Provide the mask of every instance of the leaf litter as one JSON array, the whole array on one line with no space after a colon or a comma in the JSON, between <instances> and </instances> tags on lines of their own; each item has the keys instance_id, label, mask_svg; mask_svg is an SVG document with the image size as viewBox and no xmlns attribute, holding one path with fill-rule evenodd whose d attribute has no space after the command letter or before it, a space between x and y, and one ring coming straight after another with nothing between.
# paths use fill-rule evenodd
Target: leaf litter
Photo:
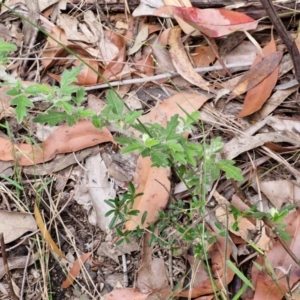
<instances>
[{"instance_id":1,"label":"leaf litter","mask_svg":"<svg viewBox=\"0 0 300 300\"><path fill-rule=\"evenodd\" d=\"M176 248L165 250L157 241L149 246L151 235L149 231L162 211L168 212L173 202L173 187L181 183L173 169L153 167L148 157L117 159L114 152L121 152L113 137L120 134L113 126L97 130L90 121L82 120L70 127L61 123L46 139L42 139L30 117L22 126L16 122L19 108L5 96L6 87L2 85L3 96L0 114L3 128L0 139L1 181L1 230L9 247L9 269L28 268L39 254L50 253L49 267L52 278L44 274L40 282L51 280L54 296L64 300L67 291L80 288L86 299L95 299L102 294L108 299L166 299L170 297L213 297L216 289L225 293L238 267L245 274L252 274L250 280L256 291L248 299L282 299L299 280L299 268L279 241L267 229L252 239L250 232L258 232L262 229L249 218L234 215L229 201L243 201L237 196L227 199L223 197L231 186L226 178L220 177L215 188L221 183L225 188L207 199L208 214L213 216L231 232L228 240L222 237L218 228L209 220L206 228L217 238L207 245L207 260L188 254L198 242L199 236L193 238L194 243L183 244L175 227L170 227L166 239L177 236ZM112 18L98 7L79 13L72 2L65 6L55 2L40 4L40 24L54 39L41 37L43 46L39 49L41 70L33 65L24 72L16 56L7 71L0 70L0 78L6 82L8 72L23 82L41 78L41 82L60 84L62 71L87 62L98 74L85 65L76 79L81 87L94 86L89 95L94 97L94 107L102 107L104 90L96 90L99 83L132 78L133 83L125 87L123 94L137 91L142 87L134 82L139 77L149 78L147 85L155 85L170 96L162 101L152 95L135 106L144 109L144 114L138 119L143 123L157 123L164 127L176 113L181 117L200 111L201 126L189 132L189 140L200 143L214 136L221 136L224 143L220 158L236 158L238 166L244 169L245 180L237 185L249 193L254 191L270 204L263 206L265 214L275 213L289 204L299 204L298 193L299 168L296 156L300 141L296 88L273 91L276 84L281 85L293 78L291 59L285 54L285 47L268 26L261 31L257 27L259 21L241 6L237 12L226 8L194 8L189 1L171 1L161 2L141 1L139 9L133 15L173 17L179 25L171 27L167 21L150 25L145 17L140 23L127 20L126 2L122 13L116 17L136 28L121 31L113 29ZM118 239L108 229L112 216L105 216L110 209L105 200L121 197L128 188L133 170L133 181L137 193L143 193L134 200L132 208L140 212L125 223L123 228L133 230L140 226L145 228L142 247L136 243L122 252L115 244ZM214 50L227 55L222 56L226 65L233 56L236 61L242 60L236 53L244 54L252 65L250 71L238 65L230 70L240 81L228 79L223 71L197 73L193 67L217 65L215 53L202 34L212 38ZM299 232L299 211L294 209L280 222L290 237L287 246L297 255ZM239 39L233 47L224 50L224 40L243 30L252 30L252 36L263 48L263 58L258 55L250 42ZM256 252L257 258L242 269L238 264L232 269L231 256L236 257L236 246L251 249L260 248L266 252ZM68 275L58 276L54 256L64 257L74 247L79 255ZM3 23L11 26L9 39L22 50L21 20L8 17L9 11L2 10ZM38 240L34 249L35 254L27 262L27 256L19 256L14 249L20 247L20 239L32 242L31 234ZM102 287L110 270L120 272L122 264L124 281L116 284L122 289L110 290L109 286ZM176 71L180 80L174 88L169 77L159 81L151 80L152 76ZM46 109L38 99L27 105L31 115ZM225 96L219 91L226 86L231 90L230 99L235 111L228 112ZM191 204L190 191L185 186L180 193L186 206ZM38 286L28 279L26 297ZM267 157L260 167L252 164L261 154ZM37 196L47 199L38 208L36 200ZM1 278L8 273L0 260ZM40 291L44 300L49 298L48 291ZM111 153L109 160L103 159L108 148ZM90 274L88 279L81 275L83 269ZM25 39L27 49L36 48ZM178 225L184 224L185 219L176 218ZM144 138L135 130L131 130L137 138ZM39 272L39 264L28 270ZM242 98L243 109L235 114L240 104ZM98 252L96 240L103 245ZM100 280L99 290L93 287ZM215 200L213 210L208 206ZM131 172L125 164L128 159ZM137 280L131 275L137 272ZM88 260L93 253L94 259Z\"/></svg>"}]
</instances>

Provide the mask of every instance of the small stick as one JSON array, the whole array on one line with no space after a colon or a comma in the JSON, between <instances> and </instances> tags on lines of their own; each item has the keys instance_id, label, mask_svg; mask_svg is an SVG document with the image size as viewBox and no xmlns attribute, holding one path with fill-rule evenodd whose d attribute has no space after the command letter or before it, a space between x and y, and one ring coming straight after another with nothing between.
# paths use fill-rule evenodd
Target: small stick
<instances>
[{"instance_id":1,"label":"small stick","mask_svg":"<svg viewBox=\"0 0 300 300\"><path fill-rule=\"evenodd\" d=\"M18 300L18 298L15 293L13 288L10 271L9 269L7 255L5 246L3 233L0 233L0 236L1 250L4 266L6 274L6 276L9 287L10 292L9 292L11 300Z\"/></svg>"}]
</instances>

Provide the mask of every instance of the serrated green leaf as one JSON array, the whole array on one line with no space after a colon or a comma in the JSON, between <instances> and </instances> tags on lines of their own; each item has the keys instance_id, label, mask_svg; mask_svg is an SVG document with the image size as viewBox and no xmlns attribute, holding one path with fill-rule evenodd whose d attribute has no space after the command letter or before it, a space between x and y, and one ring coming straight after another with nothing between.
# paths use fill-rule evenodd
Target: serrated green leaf
<instances>
[{"instance_id":1,"label":"serrated green leaf","mask_svg":"<svg viewBox=\"0 0 300 300\"><path fill-rule=\"evenodd\" d=\"M137 141L135 141L133 140L128 146L123 149L122 149L121 153L126 154L124 153L129 153L137 150L141 151L144 147Z\"/></svg>"},{"instance_id":2,"label":"serrated green leaf","mask_svg":"<svg viewBox=\"0 0 300 300\"><path fill-rule=\"evenodd\" d=\"M53 110L49 110L47 113L38 115L38 116L33 119L34 122L43 124L47 123L51 126L53 126L61 122L66 121L69 126L71 126L77 121L76 118L76 117L68 115L67 113L63 112L58 112Z\"/></svg>"},{"instance_id":3,"label":"serrated green leaf","mask_svg":"<svg viewBox=\"0 0 300 300\"><path fill-rule=\"evenodd\" d=\"M25 93L33 95L42 94L48 94L50 89L49 87L43 84L35 84L31 85L25 88Z\"/></svg>"},{"instance_id":4,"label":"serrated green leaf","mask_svg":"<svg viewBox=\"0 0 300 300\"><path fill-rule=\"evenodd\" d=\"M93 110L87 109L86 109L83 107L79 107L77 112L80 117L85 118L90 118L96 115L96 114Z\"/></svg>"},{"instance_id":5,"label":"serrated green leaf","mask_svg":"<svg viewBox=\"0 0 300 300\"><path fill-rule=\"evenodd\" d=\"M115 139L119 144L123 145L127 145L131 143L132 141L132 139L122 136L120 137L116 137Z\"/></svg>"},{"instance_id":6,"label":"serrated green leaf","mask_svg":"<svg viewBox=\"0 0 300 300\"><path fill-rule=\"evenodd\" d=\"M231 160L221 160L217 162L217 166L218 165L220 169L224 171L227 179L233 179L239 181L243 181L244 178L243 178L241 169L234 166L235 162Z\"/></svg>"},{"instance_id":7,"label":"serrated green leaf","mask_svg":"<svg viewBox=\"0 0 300 300\"><path fill-rule=\"evenodd\" d=\"M160 142L159 140L151 139L152 138L148 139L145 141L145 146L148 148L150 148L160 143Z\"/></svg>"},{"instance_id":8,"label":"serrated green leaf","mask_svg":"<svg viewBox=\"0 0 300 300\"><path fill-rule=\"evenodd\" d=\"M60 89L60 93L64 95L72 95L72 94L77 92L80 88L81 87L73 85L69 85L67 86L61 87Z\"/></svg>"},{"instance_id":9,"label":"serrated green leaf","mask_svg":"<svg viewBox=\"0 0 300 300\"><path fill-rule=\"evenodd\" d=\"M9 90L7 90L5 94L11 96L16 96L21 94L21 90L19 88L15 87L14 87Z\"/></svg>"},{"instance_id":10,"label":"serrated green leaf","mask_svg":"<svg viewBox=\"0 0 300 300\"><path fill-rule=\"evenodd\" d=\"M187 162L193 166L195 167L197 164L196 159L195 161L195 156L197 155L195 150L188 149L184 149L185 154Z\"/></svg>"},{"instance_id":11,"label":"serrated green leaf","mask_svg":"<svg viewBox=\"0 0 300 300\"><path fill-rule=\"evenodd\" d=\"M34 107L33 103L25 96L24 95L20 95L11 100L10 104L12 105L16 105L15 112L17 116L17 120L20 124L23 120L26 115L27 117L27 107Z\"/></svg>"},{"instance_id":12,"label":"serrated green leaf","mask_svg":"<svg viewBox=\"0 0 300 300\"><path fill-rule=\"evenodd\" d=\"M119 99L119 98L114 90L109 90L107 94L107 105L110 106L111 106L113 113L114 113L118 116L121 117L123 113L124 104L123 100Z\"/></svg>"},{"instance_id":13,"label":"serrated green leaf","mask_svg":"<svg viewBox=\"0 0 300 300\"><path fill-rule=\"evenodd\" d=\"M187 163L186 157L184 153L178 152L174 152L176 153L173 153L174 162L178 162L183 164L186 165Z\"/></svg>"},{"instance_id":14,"label":"serrated green leaf","mask_svg":"<svg viewBox=\"0 0 300 300\"><path fill-rule=\"evenodd\" d=\"M64 70L64 71L61 76L61 80L60 84L61 88L64 88L69 86L75 82L78 82L78 80L76 76L81 72L83 65L80 65L80 66L72 68L71 70Z\"/></svg>"},{"instance_id":15,"label":"serrated green leaf","mask_svg":"<svg viewBox=\"0 0 300 300\"><path fill-rule=\"evenodd\" d=\"M151 156L152 166L159 167L167 167L169 166L169 162L168 160L169 156L164 153L158 152L151 152Z\"/></svg>"},{"instance_id":16,"label":"serrated green leaf","mask_svg":"<svg viewBox=\"0 0 300 300\"><path fill-rule=\"evenodd\" d=\"M134 111L132 112L127 112L125 116L125 122L128 124L133 124L136 120L137 119L141 116L143 112L141 111Z\"/></svg>"},{"instance_id":17,"label":"serrated green leaf","mask_svg":"<svg viewBox=\"0 0 300 300\"><path fill-rule=\"evenodd\" d=\"M182 146L175 140L168 140L167 142L167 146L174 152L184 152L184 150Z\"/></svg>"},{"instance_id":18,"label":"serrated green leaf","mask_svg":"<svg viewBox=\"0 0 300 300\"><path fill-rule=\"evenodd\" d=\"M69 104L71 103L66 102L62 102L61 105L61 106L65 111L68 115L72 115L73 109L73 105Z\"/></svg>"},{"instance_id":19,"label":"serrated green leaf","mask_svg":"<svg viewBox=\"0 0 300 300\"><path fill-rule=\"evenodd\" d=\"M171 139L175 134L176 136L176 129L179 124L178 118L179 118L178 114L171 116L171 118L169 122L168 120L167 125L165 131L163 135L166 139Z\"/></svg>"},{"instance_id":20,"label":"serrated green leaf","mask_svg":"<svg viewBox=\"0 0 300 300\"><path fill-rule=\"evenodd\" d=\"M72 97L72 99L75 103L79 105L80 104L85 100L86 100L86 93L84 89L85 88L80 87L77 91L76 93L76 97Z\"/></svg>"}]
</instances>

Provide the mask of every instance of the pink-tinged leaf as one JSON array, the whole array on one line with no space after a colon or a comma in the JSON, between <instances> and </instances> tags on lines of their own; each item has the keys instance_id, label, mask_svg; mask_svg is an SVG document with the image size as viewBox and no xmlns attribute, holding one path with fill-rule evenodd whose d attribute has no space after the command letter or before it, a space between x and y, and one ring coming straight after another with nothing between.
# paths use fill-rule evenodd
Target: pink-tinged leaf
<instances>
[{"instance_id":1,"label":"pink-tinged leaf","mask_svg":"<svg viewBox=\"0 0 300 300\"><path fill-rule=\"evenodd\" d=\"M237 12L224 9L200 9L193 7L182 7L172 6L172 8L174 15L180 18L198 30L210 37L218 37L222 36L238 31L251 30L256 28L258 23L250 17L242 13Z\"/></svg>"}]
</instances>

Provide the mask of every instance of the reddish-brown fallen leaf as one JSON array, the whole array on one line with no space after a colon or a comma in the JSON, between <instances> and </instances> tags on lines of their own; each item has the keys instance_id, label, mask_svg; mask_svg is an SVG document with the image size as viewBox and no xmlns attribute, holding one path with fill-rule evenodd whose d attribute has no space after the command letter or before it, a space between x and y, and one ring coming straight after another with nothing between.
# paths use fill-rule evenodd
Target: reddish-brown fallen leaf
<instances>
[{"instance_id":1,"label":"reddish-brown fallen leaf","mask_svg":"<svg viewBox=\"0 0 300 300\"><path fill-rule=\"evenodd\" d=\"M180 75L191 83L205 90L208 90L209 83L202 78L194 69L186 53L181 40L181 28L178 26L174 26L170 31L168 39L168 42L170 46L170 55L173 63L176 69Z\"/></svg>"},{"instance_id":2,"label":"reddish-brown fallen leaf","mask_svg":"<svg viewBox=\"0 0 300 300\"><path fill-rule=\"evenodd\" d=\"M138 226L149 226L150 222L155 222L158 215L158 211L165 209L169 198L170 182L168 178L168 168L163 168L151 167L152 163L150 157L142 157L140 156L137 162L136 175L134 179L134 183L138 185L136 192L136 194L143 193L143 195L135 198L133 206L133 210L139 210L139 214L136 216L131 216L130 220L126 222L126 230L134 230ZM141 222L142 217L145 212L147 212L147 216L144 223Z\"/></svg>"},{"instance_id":3,"label":"reddish-brown fallen leaf","mask_svg":"<svg viewBox=\"0 0 300 300\"><path fill-rule=\"evenodd\" d=\"M92 253L93 252L89 252L82 255L74 262L72 267L69 271L67 278L62 284L62 288L66 288L70 286L78 276L83 265L91 255Z\"/></svg>"},{"instance_id":4,"label":"reddish-brown fallen leaf","mask_svg":"<svg viewBox=\"0 0 300 300\"><path fill-rule=\"evenodd\" d=\"M253 284L255 287L255 291L254 300L278 300L283 298L285 294L290 291L290 287L294 285L299 280L300 274L300 266L296 264L283 247L279 241L276 241L273 248L267 253L265 259L268 262L265 265L264 271L257 272L256 267L253 265L252 273L256 280ZM300 259L299 251L300 245L300 211L297 210L286 217L283 223L287 225L286 232L290 234L291 241L287 244L291 251ZM276 278L272 278L267 272L267 266L271 266L275 274ZM287 271L289 270L289 274L284 274L284 270Z\"/></svg>"},{"instance_id":5,"label":"reddish-brown fallen leaf","mask_svg":"<svg viewBox=\"0 0 300 300\"><path fill-rule=\"evenodd\" d=\"M197 46L194 53L191 57L193 61L196 68L209 66L215 60L216 56L214 52L210 46Z\"/></svg>"},{"instance_id":6,"label":"reddish-brown fallen leaf","mask_svg":"<svg viewBox=\"0 0 300 300\"><path fill-rule=\"evenodd\" d=\"M275 87L278 77L279 68L277 64L277 66L269 76L268 76L256 86L248 91L245 98L244 103L243 110L236 116L239 118L247 116L259 110L262 106L267 100L270 96L274 87ZM271 41L266 45L262 51L264 58L273 53L276 52L276 44L272 35ZM253 67L258 64L262 59L261 55L258 55L251 66Z\"/></svg>"},{"instance_id":7,"label":"reddish-brown fallen leaf","mask_svg":"<svg viewBox=\"0 0 300 300\"><path fill-rule=\"evenodd\" d=\"M55 157L58 153L67 153L77 151L106 142L115 142L110 132L104 127L102 130L95 128L91 122L86 120L81 120L71 127L64 125L60 127L49 137L42 143L38 145L32 145L23 143L21 144L14 144L8 139L0 137L0 160L7 161L15 161L21 166L28 166L49 161Z\"/></svg>"},{"instance_id":8,"label":"reddish-brown fallen leaf","mask_svg":"<svg viewBox=\"0 0 300 300\"><path fill-rule=\"evenodd\" d=\"M240 80L237 85L232 92L232 96L230 96L228 100L230 100L237 96L238 96L248 91L256 86L268 76L273 72L280 62L283 54L280 50L276 52L269 55L247 72Z\"/></svg>"},{"instance_id":9,"label":"reddish-brown fallen leaf","mask_svg":"<svg viewBox=\"0 0 300 300\"><path fill-rule=\"evenodd\" d=\"M181 93L176 94L169 98L165 100L157 107L153 107L148 114L142 116L139 120L143 123L148 122L152 123L157 122L163 126L173 115L177 114L181 117L185 118L187 113L191 113L197 110L202 107L202 106L210 97L202 94L181 92Z\"/></svg>"},{"instance_id":10,"label":"reddish-brown fallen leaf","mask_svg":"<svg viewBox=\"0 0 300 300\"><path fill-rule=\"evenodd\" d=\"M150 293L141 293L139 290L131 288L124 288L126 289L116 290L115 290L111 292L105 296L105 300L145 300L148 298L149 294Z\"/></svg>"},{"instance_id":11,"label":"reddish-brown fallen leaf","mask_svg":"<svg viewBox=\"0 0 300 300\"><path fill-rule=\"evenodd\" d=\"M255 29L258 23L253 19L245 14L229 10L223 9L201 9L193 7L164 6L155 10L154 14L162 17L173 16L171 17L177 16L196 29L210 37L218 37L229 34L236 31L241 31Z\"/></svg>"},{"instance_id":12,"label":"reddish-brown fallen leaf","mask_svg":"<svg viewBox=\"0 0 300 300\"><path fill-rule=\"evenodd\" d=\"M195 298L204 295L214 293L215 287L216 285L219 289L225 285L223 284L228 284L233 280L234 272L228 267L226 267L226 260L229 260L232 250L224 238L219 236L216 241L209 249L209 256L211 260L211 271L214 278L217 278L213 284L205 268L200 261L192 257L188 257L188 258L192 267L193 276L192 274L193 282L193 286L189 290L178 293L177 296L184 297L188 297Z\"/></svg>"}]
</instances>

